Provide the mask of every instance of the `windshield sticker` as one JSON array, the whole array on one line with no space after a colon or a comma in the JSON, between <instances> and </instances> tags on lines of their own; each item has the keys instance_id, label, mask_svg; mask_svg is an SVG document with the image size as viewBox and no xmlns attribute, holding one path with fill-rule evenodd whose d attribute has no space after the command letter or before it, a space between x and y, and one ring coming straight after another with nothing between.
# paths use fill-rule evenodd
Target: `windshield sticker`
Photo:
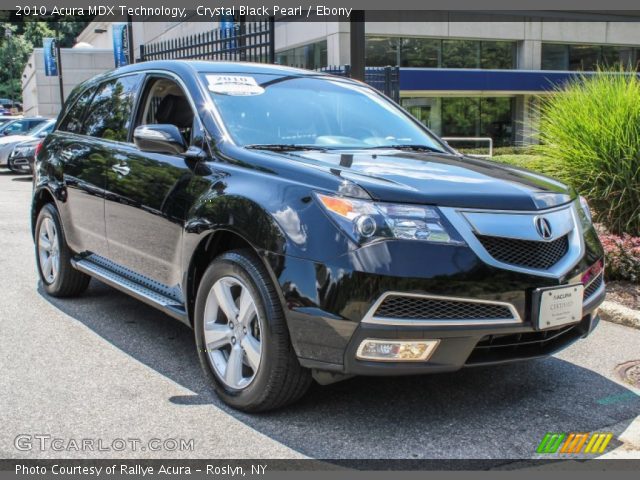
<instances>
[{"instance_id":1,"label":"windshield sticker","mask_svg":"<svg viewBox=\"0 0 640 480\"><path fill-rule=\"evenodd\" d=\"M227 75L206 75L208 83L208 88L211 92L219 94L234 95L242 96L245 95L259 95L265 92L264 88L259 86L254 78L249 76Z\"/></svg>"}]
</instances>

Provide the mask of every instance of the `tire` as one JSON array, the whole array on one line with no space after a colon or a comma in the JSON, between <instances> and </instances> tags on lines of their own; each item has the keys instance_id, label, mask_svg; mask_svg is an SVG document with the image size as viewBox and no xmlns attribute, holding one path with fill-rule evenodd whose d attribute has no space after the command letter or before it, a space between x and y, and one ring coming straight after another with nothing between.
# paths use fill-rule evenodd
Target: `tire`
<instances>
[{"instance_id":1,"label":"tire","mask_svg":"<svg viewBox=\"0 0 640 480\"><path fill-rule=\"evenodd\" d=\"M258 412L276 409L299 400L306 392L311 382L310 371L301 367L291 344L284 314L275 289L265 268L257 257L250 250L235 250L223 254L215 259L206 270L199 286L196 300L194 325L196 344L201 365L219 397L233 408L247 412ZM227 302L218 300L226 297ZM248 293L251 299L244 297Z\"/></svg>"},{"instance_id":2,"label":"tire","mask_svg":"<svg viewBox=\"0 0 640 480\"><path fill-rule=\"evenodd\" d=\"M49 295L57 297L70 297L79 295L86 290L90 280L89 276L73 268L71 264L72 252L67 246L58 213L54 205L47 204L42 207L38 215L35 231L35 244L36 264L43 288ZM50 259L50 263L46 262Z\"/></svg>"}]
</instances>

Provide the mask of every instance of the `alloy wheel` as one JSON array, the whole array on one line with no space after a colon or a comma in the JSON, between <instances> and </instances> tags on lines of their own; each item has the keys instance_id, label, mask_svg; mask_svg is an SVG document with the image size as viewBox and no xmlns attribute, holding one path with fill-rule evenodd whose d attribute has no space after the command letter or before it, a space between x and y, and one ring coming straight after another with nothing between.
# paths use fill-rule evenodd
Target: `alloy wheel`
<instances>
[{"instance_id":1,"label":"alloy wheel","mask_svg":"<svg viewBox=\"0 0 640 480\"><path fill-rule=\"evenodd\" d=\"M216 281L208 294L205 306L203 328L208 359L217 376L227 387L238 390L246 388L254 380L262 359L262 320L250 290L242 281L234 277L226 276Z\"/></svg>"},{"instance_id":2,"label":"alloy wheel","mask_svg":"<svg viewBox=\"0 0 640 480\"><path fill-rule=\"evenodd\" d=\"M47 217L43 219L40 227L38 239L38 255L40 267L44 280L49 284L54 283L58 275L60 264L59 241L59 237L56 226L53 220Z\"/></svg>"}]
</instances>

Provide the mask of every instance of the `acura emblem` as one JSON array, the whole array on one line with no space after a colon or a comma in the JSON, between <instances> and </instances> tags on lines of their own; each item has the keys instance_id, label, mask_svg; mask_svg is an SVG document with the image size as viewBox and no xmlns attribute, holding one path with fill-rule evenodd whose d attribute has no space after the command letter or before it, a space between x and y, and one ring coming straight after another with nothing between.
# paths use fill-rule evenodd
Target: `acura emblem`
<instances>
[{"instance_id":1,"label":"acura emblem","mask_svg":"<svg viewBox=\"0 0 640 480\"><path fill-rule=\"evenodd\" d=\"M552 238L552 231L550 223L546 218L542 217L536 217L534 221L536 229L541 238L548 240Z\"/></svg>"}]
</instances>

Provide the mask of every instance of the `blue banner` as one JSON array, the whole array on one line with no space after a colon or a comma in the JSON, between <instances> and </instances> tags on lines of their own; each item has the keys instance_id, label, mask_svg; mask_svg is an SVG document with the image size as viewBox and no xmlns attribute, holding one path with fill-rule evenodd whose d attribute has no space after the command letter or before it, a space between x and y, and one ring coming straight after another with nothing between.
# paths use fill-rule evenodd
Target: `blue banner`
<instances>
[{"instance_id":1,"label":"blue banner","mask_svg":"<svg viewBox=\"0 0 640 480\"><path fill-rule=\"evenodd\" d=\"M235 35L237 34L236 29L236 23L233 15L222 15L220 19L220 24L221 38L229 38L230 40L225 43L225 48L230 49L236 47Z\"/></svg>"},{"instance_id":2,"label":"blue banner","mask_svg":"<svg viewBox=\"0 0 640 480\"><path fill-rule=\"evenodd\" d=\"M43 50L44 56L45 76L58 76L58 61L57 56L58 52L56 43L56 39L52 38L43 38Z\"/></svg>"},{"instance_id":3,"label":"blue banner","mask_svg":"<svg viewBox=\"0 0 640 480\"><path fill-rule=\"evenodd\" d=\"M113 37L113 48L115 64L116 68L130 64L129 63L129 52L130 48L128 24L126 23L113 23L112 27Z\"/></svg>"}]
</instances>

